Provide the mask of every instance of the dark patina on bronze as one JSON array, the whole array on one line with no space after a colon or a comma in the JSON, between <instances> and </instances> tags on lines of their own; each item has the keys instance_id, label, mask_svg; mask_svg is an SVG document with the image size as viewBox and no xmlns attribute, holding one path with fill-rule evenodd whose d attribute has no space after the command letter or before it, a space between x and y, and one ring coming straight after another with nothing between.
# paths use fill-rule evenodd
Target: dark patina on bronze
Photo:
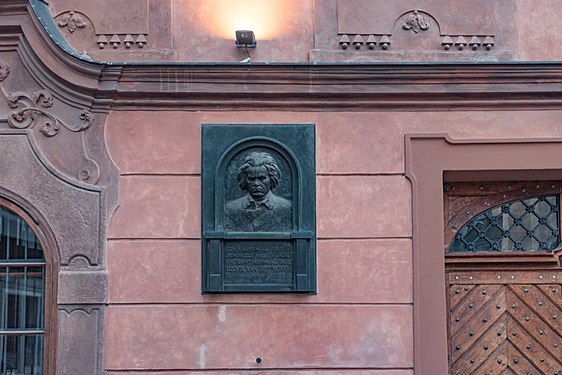
<instances>
[{"instance_id":1,"label":"dark patina on bronze","mask_svg":"<svg viewBox=\"0 0 562 375\"><path fill-rule=\"evenodd\" d=\"M316 293L315 214L315 125L202 125L202 293L253 292L293 292Z\"/></svg>"}]
</instances>

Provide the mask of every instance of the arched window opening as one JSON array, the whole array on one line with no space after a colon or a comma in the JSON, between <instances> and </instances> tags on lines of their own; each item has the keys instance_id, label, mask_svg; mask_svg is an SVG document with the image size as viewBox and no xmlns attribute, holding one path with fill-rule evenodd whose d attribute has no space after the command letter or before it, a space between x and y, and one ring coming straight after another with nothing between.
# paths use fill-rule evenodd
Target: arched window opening
<instances>
[{"instance_id":1,"label":"arched window opening","mask_svg":"<svg viewBox=\"0 0 562 375\"><path fill-rule=\"evenodd\" d=\"M10 209L0 206L0 374L37 375L43 374L45 327L45 278L46 264L42 246L33 230L23 218Z\"/></svg>"},{"instance_id":2,"label":"arched window opening","mask_svg":"<svg viewBox=\"0 0 562 375\"><path fill-rule=\"evenodd\" d=\"M459 229L450 246L449 252L473 252L486 251L509 252L526 252L551 251L560 245L560 217L559 212L560 202L559 195L541 195L538 196L510 201L488 209L473 217Z\"/></svg>"},{"instance_id":3,"label":"arched window opening","mask_svg":"<svg viewBox=\"0 0 562 375\"><path fill-rule=\"evenodd\" d=\"M456 262L461 259L483 260L495 258L497 260L521 259L532 260L549 259L549 255L557 252L562 242L561 230L560 197L562 190L562 184L558 181L521 181L517 182L453 182L444 184L444 250L447 262Z\"/></svg>"}]
</instances>

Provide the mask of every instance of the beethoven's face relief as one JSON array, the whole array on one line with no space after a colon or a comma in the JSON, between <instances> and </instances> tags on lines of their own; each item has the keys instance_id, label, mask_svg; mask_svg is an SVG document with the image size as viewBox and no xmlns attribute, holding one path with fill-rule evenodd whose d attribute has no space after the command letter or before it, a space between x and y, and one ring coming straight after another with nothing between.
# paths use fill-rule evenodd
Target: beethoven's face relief
<instances>
[{"instance_id":1,"label":"beethoven's face relief","mask_svg":"<svg viewBox=\"0 0 562 375\"><path fill-rule=\"evenodd\" d=\"M270 190L270 186L271 182L267 168L263 166L257 167L251 167L246 170L246 175L245 175L247 191L253 199L259 200L264 198Z\"/></svg>"}]
</instances>

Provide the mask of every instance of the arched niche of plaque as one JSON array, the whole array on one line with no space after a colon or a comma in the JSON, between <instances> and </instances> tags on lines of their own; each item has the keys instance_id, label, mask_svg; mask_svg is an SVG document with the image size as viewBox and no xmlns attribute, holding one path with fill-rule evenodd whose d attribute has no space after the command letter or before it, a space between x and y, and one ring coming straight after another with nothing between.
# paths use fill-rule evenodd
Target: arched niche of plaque
<instances>
[{"instance_id":1,"label":"arched niche of plaque","mask_svg":"<svg viewBox=\"0 0 562 375\"><path fill-rule=\"evenodd\" d=\"M206 124L202 126L202 293L228 293L283 292L316 293L315 142L315 127L311 124L246 124L242 125Z\"/></svg>"}]
</instances>

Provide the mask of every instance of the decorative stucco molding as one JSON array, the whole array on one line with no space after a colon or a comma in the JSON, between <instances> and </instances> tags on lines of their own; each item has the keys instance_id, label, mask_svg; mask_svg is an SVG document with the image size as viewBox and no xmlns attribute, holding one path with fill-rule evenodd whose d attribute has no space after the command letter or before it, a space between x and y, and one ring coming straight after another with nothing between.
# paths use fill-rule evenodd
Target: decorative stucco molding
<instances>
[{"instance_id":1,"label":"decorative stucco molding","mask_svg":"<svg viewBox=\"0 0 562 375\"><path fill-rule=\"evenodd\" d=\"M348 50L349 46L355 47L355 50L361 50L365 44L369 50L375 50L377 45L384 51L389 50L392 43L393 49L402 50L410 48L400 44L400 38L395 38L399 32L412 32L411 37L422 32L427 33L427 38L431 38L430 44L415 44L415 48L430 49L438 49L442 48L446 51L455 50L451 47L456 47L456 50L463 51L467 46L473 51L481 50L486 52L491 50L495 43L493 34L443 34L439 23L434 16L427 12L416 10L411 10L398 17L394 23L394 27L384 34L368 33L359 33L354 35L346 33L339 33L339 45L344 50ZM435 26L436 32L430 34L429 30Z\"/></svg>"},{"instance_id":2,"label":"decorative stucco molding","mask_svg":"<svg viewBox=\"0 0 562 375\"><path fill-rule=\"evenodd\" d=\"M403 30L412 30L415 34L421 31L425 31L429 29L429 23L425 19L423 15L416 10L408 14L406 21L402 25Z\"/></svg>"},{"instance_id":3,"label":"decorative stucco molding","mask_svg":"<svg viewBox=\"0 0 562 375\"><path fill-rule=\"evenodd\" d=\"M396 51L422 53L449 51L458 55L460 51L482 52L489 55L495 44L496 24L495 9L492 2L484 0L474 0L469 2L460 0L405 0L398 2L390 2L383 0L349 0L336 2L337 18L336 37L341 50L357 51L356 55L373 56L369 53L361 53L364 45L370 50ZM367 11L376 8L376 12ZM448 59L443 53L442 58Z\"/></svg>"},{"instance_id":4,"label":"decorative stucco molding","mask_svg":"<svg viewBox=\"0 0 562 375\"><path fill-rule=\"evenodd\" d=\"M57 24L60 27L65 28L72 33L80 28L85 28L87 24L80 14L74 11L70 11L62 14L58 19Z\"/></svg>"},{"instance_id":5,"label":"decorative stucco molding","mask_svg":"<svg viewBox=\"0 0 562 375\"><path fill-rule=\"evenodd\" d=\"M147 0L119 0L119 7L109 1L94 2L85 0L60 0L51 6L51 11L54 11L53 17L59 28L73 45L81 50L88 50L97 45L100 50L110 46L109 50L143 48L148 44L147 37L149 33L149 18L150 12ZM83 37L76 37L73 33L79 29L88 29ZM130 10L134 10L134 16L129 17Z\"/></svg>"},{"instance_id":6,"label":"decorative stucco molding","mask_svg":"<svg viewBox=\"0 0 562 375\"><path fill-rule=\"evenodd\" d=\"M488 0L404 0L398 1L376 0L337 0L337 34L363 34L386 35L392 34L393 30L401 29L407 18L413 16L415 11L424 18L424 22L428 22L428 15L439 21L440 32L444 35L495 35L496 29L496 19L494 15L496 4ZM397 18L402 20L397 26L396 22Z\"/></svg>"},{"instance_id":7,"label":"decorative stucco molding","mask_svg":"<svg viewBox=\"0 0 562 375\"><path fill-rule=\"evenodd\" d=\"M39 90L29 94L22 92L14 92L8 98L8 105L15 110L8 115L8 122L11 127L20 129L31 128L35 127L40 122L39 131L48 137L52 137L58 134L61 125L72 132L79 132L89 128L94 120L94 117L90 111L86 110L80 111L79 116L80 122L76 125L69 125L55 115L45 109L52 107L54 98L47 90Z\"/></svg>"},{"instance_id":8,"label":"decorative stucco molding","mask_svg":"<svg viewBox=\"0 0 562 375\"><path fill-rule=\"evenodd\" d=\"M55 100L52 94L46 90L38 90L29 94L19 91L10 94L8 98L8 106L14 110L8 114L7 121L10 127L18 129L32 129L37 128L40 133L49 138L54 137L59 133L62 127L72 132L76 133L84 131L90 127L94 121L94 116L89 110L71 111L69 117L74 117L75 123L71 125L60 118L60 115L54 113L52 108ZM79 180L93 184L97 183L100 176L100 172L98 163L90 157L83 138L80 142L80 155L71 156L69 157L75 160L76 156L80 156L84 159L83 168L74 176L70 176Z\"/></svg>"},{"instance_id":9,"label":"decorative stucco molding","mask_svg":"<svg viewBox=\"0 0 562 375\"><path fill-rule=\"evenodd\" d=\"M99 34L97 40L97 44L100 49L104 49L106 45L110 45L112 48L116 49L120 47L125 47L127 50L135 46L139 48L143 48L147 44L147 40L145 34L137 34L139 35L129 34L122 35L116 34Z\"/></svg>"},{"instance_id":10,"label":"decorative stucco molding","mask_svg":"<svg viewBox=\"0 0 562 375\"><path fill-rule=\"evenodd\" d=\"M0 61L0 82L1 82L8 76L9 72L9 67L6 63L1 60Z\"/></svg>"}]
</instances>

